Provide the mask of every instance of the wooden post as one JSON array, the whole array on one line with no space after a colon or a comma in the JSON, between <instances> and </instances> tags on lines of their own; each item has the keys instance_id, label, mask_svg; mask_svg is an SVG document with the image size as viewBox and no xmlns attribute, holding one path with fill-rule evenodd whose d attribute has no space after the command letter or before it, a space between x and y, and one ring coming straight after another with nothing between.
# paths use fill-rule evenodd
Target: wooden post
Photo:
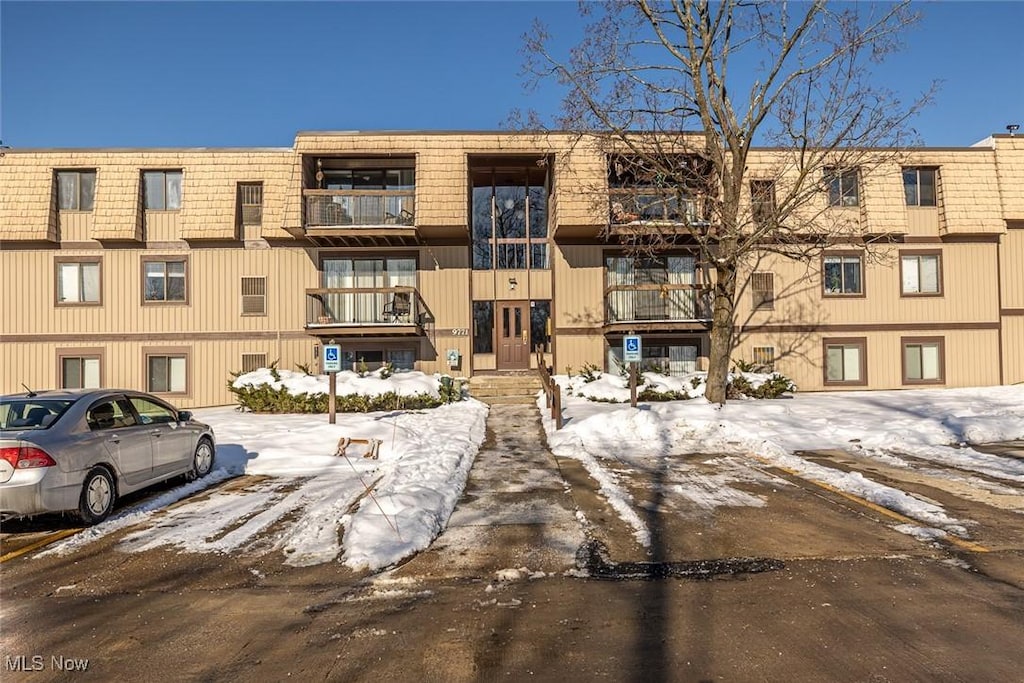
<instances>
[{"instance_id":1,"label":"wooden post","mask_svg":"<svg viewBox=\"0 0 1024 683\"><path fill-rule=\"evenodd\" d=\"M553 408L552 406L553 417L555 421L556 430L561 429L562 425L561 395L561 391L557 384L553 383L554 387L552 399Z\"/></svg>"},{"instance_id":2,"label":"wooden post","mask_svg":"<svg viewBox=\"0 0 1024 683\"><path fill-rule=\"evenodd\" d=\"M336 424L336 372L329 372L329 424Z\"/></svg>"},{"instance_id":3,"label":"wooden post","mask_svg":"<svg viewBox=\"0 0 1024 683\"><path fill-rule=\"evenodd\" d=\"M630 395L631 407L637 407L637 362L631 362L629 375Z\"/></svg>"}]
</instances>

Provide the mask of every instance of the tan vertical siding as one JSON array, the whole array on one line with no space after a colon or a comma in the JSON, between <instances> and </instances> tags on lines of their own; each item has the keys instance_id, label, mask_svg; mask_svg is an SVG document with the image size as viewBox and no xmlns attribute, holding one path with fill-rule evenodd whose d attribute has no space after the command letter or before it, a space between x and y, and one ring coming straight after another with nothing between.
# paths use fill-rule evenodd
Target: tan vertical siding
<instances>
[{"instance_id":1,"label":"tan vertical siding","mask_svg":"<svg viewBox=\"0 0 1024 683\"><path fill-rule=\"evenodd\" d=\"M1002 283L1002 308L1011 309L1024 309L1024 229L1009 229L1003 237L1000 247Z\"/></svg>"},{"instance_id":2,"label":"tan vertical siding","mask_svg":"<svg viewBox=\"0 0 1024 683\"><path fill-rule=\"evenodd\" d=\"M1024 383L1024 315L1004 316L1002 322L1002 346L1004 371L1003 382L1007 384L1015 384Z\"/></svg>"},{"instance_id":3,"label":"tan vertical siding","mask_svg":"<svg viewBox=\"0 0 1024 683\"><path fill-rule=\"evenodd\" d=\"M60 242L83 242L90 239L92 228L92 220L93 216L92 212L72 211L62 211L58 213L59 237Z\"/></svg>"},{"instance_id":4,"label":"tan vertical siding","mask_svg":"<svg viewBox=\"0 0 1024 683\"><path fill-rule=\"evenodd\" d=\"M939 237L939 217L937 207L907 207L907 234L913 236Z\"/></svg>"},{"instance_id":5,"label":"tan vertical siding","mask_svg":"<svg viewBox=\"0 0 1024 683\"><path fill-rule=\"evenodd\" d=\"M559 245L554 251L553 265L555 270L554 277L557 283L555 304L553 314L555 328L566 328L597 327L604 324L604 278L603 253L601 247L596 245Z\"/></svg>"},{"instance_id":6,"label":"tan vertical siding","mask_svg":"<svg viewBox=\"0 0 1024 683\"><path fill-rule=\"evenodd\" d=\"M178 211L153 211L147 210L144 214L144 226L143 231L144 239L148 242L161 242L178 241L180 234L180 215Z\"/></svg>"}]
</instances>

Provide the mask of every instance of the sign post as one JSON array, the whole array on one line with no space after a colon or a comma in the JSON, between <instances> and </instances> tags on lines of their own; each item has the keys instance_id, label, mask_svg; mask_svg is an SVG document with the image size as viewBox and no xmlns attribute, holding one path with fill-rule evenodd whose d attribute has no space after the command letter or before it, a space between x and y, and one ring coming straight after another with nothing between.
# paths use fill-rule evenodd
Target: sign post
<instances>
[{"instance_id":1,"label":"sign post","mask_svg":"<svg viewBox=\"0 0 1024 683\"><path fill-rule=\"evenodd\" d=\"M637 403L636 395L637 379L637 369L642 357L642 340L640 335L626 335L623 340L623 361L629 363L629 378L631 402L631 407L636 407Z\"/></svg>"},{"instance_id":2,"label":"sign post","mask_svg":"<svg viewBox=\"0 0 1024 683\"><path fill-rule=\"evenodd\" d=\"M323 357L324 371L328 374L329 380L329 394L328 398L329 418L329 424L336 424L336 374L341 368L341 354L339 345L332 343L324 346L324 353Z\"/></svg>"}]
</instances>

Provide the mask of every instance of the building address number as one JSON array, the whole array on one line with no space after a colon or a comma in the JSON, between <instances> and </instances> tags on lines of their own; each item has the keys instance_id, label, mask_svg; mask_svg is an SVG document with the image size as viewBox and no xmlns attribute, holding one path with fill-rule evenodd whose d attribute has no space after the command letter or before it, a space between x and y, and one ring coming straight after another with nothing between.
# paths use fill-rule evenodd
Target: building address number
<instances>
[{"instance_id":1,"label":"building address number","mask_svg":"<svg viewBox=\"0 0 1024 683\"><path fill-rule=\"evenodd\" d=\"M469 328L452 328L452 336L468 336L469 332Z\"/></svg>"}]
</instances>

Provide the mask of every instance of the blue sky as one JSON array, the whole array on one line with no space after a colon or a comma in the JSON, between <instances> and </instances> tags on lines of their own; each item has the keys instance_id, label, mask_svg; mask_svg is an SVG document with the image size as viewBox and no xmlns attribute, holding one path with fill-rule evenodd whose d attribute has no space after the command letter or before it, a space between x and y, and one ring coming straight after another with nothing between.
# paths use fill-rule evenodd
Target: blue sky
<instances>
[{"instance_id":1,"label":"blue sky","mask_svg":"<svg viewBox=\"0 0 1024 683\"><path fill-rule=\"evenodd\" d=\"M559 104L556 90L525 93L520 75L522 36L536 16L546 22L561 46L575 44L582 30L574 2L23 2L0 0L0 139L13 147L180 146L290 146L297 130L497 130L514 106L553 113ZM920 2L925 20L907 36L907 50L889 63L880 77L910 99L933 79L944 80L936 103L913 124L930 146L966 146L1012 123L1024 123L1024 2L964 2Z\"/></svg>"}]
</instances>

